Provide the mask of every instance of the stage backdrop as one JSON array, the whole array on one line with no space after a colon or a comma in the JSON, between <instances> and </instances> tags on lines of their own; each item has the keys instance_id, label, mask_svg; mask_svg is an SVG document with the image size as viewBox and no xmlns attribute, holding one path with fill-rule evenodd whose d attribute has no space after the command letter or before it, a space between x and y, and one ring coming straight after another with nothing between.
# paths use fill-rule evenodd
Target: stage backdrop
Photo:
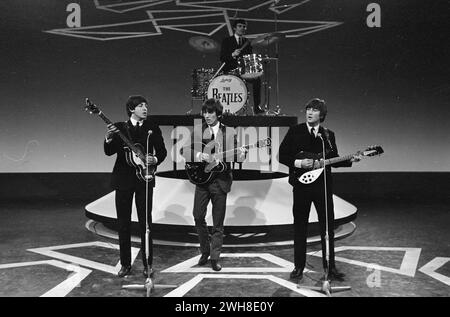
<instances>
[{"instance_id":1,"label":"stage backdrop","mask_svg":"<svg viewBox=\"0 0 450 317\"><path fill-rule=\"evenodd\" d=\"M346 171L450 171L450 140L448 129L450 87L448 82L449 66L447 1L394 0L372 1L331 0L297 1L196 1L40 0L1 0L0 5L1 18L0 45L0 172L109 172L115 159L104 157L102 146L105 127L101 121L83 111L84 97L91 97L113 121L126 120L124 104L129 95L142 94L149 98L151 114L185 114L191 107L192 69L204 67L219 67L218 52L201 52L188 43L196 36L205 36L219 43L230 31L230 20L235 16L249 19L248 32L250 37L277 30L287 37L278 43L279 71L279 104L283 114L299 116L299 122L304 119L304 103L313 96L327 100L329 112L325 125L336 132L341 154L351 153L367 145L381 144L386 153L378 159L365 161ZM274 44L258 50L262 54L277 57ZM275 84L272 80L271 105L276 106ZM271 79L275 78L275 65L273 61L269 65ZM198 112L200 106L196 102L194 110ZM367 26L379 23L380 28Z\"/></svg>"}]
</instances>

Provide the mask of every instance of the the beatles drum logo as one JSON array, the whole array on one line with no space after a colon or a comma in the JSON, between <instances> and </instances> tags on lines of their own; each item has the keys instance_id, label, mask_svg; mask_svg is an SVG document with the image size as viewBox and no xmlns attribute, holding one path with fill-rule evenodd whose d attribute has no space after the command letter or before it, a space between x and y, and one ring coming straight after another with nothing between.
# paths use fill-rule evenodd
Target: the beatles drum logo
<instances>
[{"instance_id":1,"label":"the beatles drum logo","mask_svg":"<svg viewBox=\"0 0 450 317\"><path fill-rule=\"evenodd\" d=\"M247 100L247 89L245 83L239 78L235 76L229 75L221 75L212 80L208 88L208 98L212 98L216 99L220 101L224 108L224 112L234 113L240 110L244 105Z\"/></svg>"}]
</instances>

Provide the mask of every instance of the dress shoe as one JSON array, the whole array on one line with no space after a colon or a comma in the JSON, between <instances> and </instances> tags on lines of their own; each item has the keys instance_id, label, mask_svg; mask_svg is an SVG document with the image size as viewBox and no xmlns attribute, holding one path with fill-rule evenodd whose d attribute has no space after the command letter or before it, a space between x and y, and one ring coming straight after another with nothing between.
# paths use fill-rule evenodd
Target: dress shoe
<instances>
[{"instance_id":1,"label":"dress shoe","mask_svg":"<svg viewBox=\"0 0 450 317\"><path fill-rule=\"evenodd\" d=\"M201 266L205 265L207 263L209 255L211 254L207 253L203 253L200 258L198 262L198 265Z\"/></svg>"},{"instance_id":2,"label":"dress shoe","mask_svg":"<svg viewBox=\"0 0 450 317\"><path fill-rule=\"evenodd\" d=\"M117 275L119 276L117 277L123 277L131 274L131 266L122 266L120 270Z\"/></svg>"},{"instance_id":3,"label":"dress shoe","mask_svg":"<svg viewBox=\"0 0 450 317\"><path fill-rule=\"evenodd\" d=\"M292 279L296 279L301 280L303 276L303 270L299 268L295 267L293 271L290 274L290 278Z\"/></svg>"},{"instance_id":4,"label":"dress shoe","mask_svg":"<svg viewBox=\"0 0 450 317\"><path fill-rule=\"evenodd\" d=\"M146 267L144 267L143 274L144 277L148 277L148 275L149 269ZM152 279L154 275L154 271L153 268L150 267L150 276Z\"/></svg>"},{"instance_id":5,"label":"dress shoe","mask_svg":"<svg viewBox=\"0 0 450 317\"><path fill-rule=\"evenodd\" d=\"M214 271L220 271L222 268L218 262L217 260L211 260L211 266Z\"/></svg>"},{"instance_id":6,"label":"dress shoe","mask_svg":"<svg viewBox=\"0 0 450 317\"><path fill-rule=\"evenodd\" d=\"M329 270L328 276L331 280L340 281L344 281L345 274L340 272L334 267Z\"/></svg>"}]
</instances>

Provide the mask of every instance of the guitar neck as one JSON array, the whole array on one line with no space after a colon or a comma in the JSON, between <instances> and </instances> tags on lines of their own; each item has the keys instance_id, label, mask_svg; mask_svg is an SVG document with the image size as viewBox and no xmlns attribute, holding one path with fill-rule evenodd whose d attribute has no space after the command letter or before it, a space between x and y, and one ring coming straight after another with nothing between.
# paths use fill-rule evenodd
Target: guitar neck
<instances>
[{"instance_id":1,"label":"guitar neck","mask_svg":"<svg viewBox=\"0 0 450 317\"><path fill-rule=\"evenodd\" d=\"M141 154L139 150L123 133L119 130L117 133L118 135L127 146L135 153L140 156ZM104 113L100 111L98 115L107 125L110 124L112 124L112 121L103 114Z\"/></svg>"},{"instance_id":2,"label":"guitar neck","mask_svg":"<svg viewBox=\"0 0 450 317\"><path fill-rule=\"evenodd\" d=\"M235 148L233 149L217 153L216 155L226 155L224 156L230 155L235 153L239 148ZM257 146L259 144L257 143L254 144L246 145L242 147L248 150Z\"/></svg>"},{"instance_id":3,"label":"guitar neck","mask_svg":"<svg viewBox=\"0 0 450 317\"><path fill-rule=\"evenodd\" d=\"M325 160L325 165L330 165L336 163L350 160L355 155L353 154L349 155L347 155L345 156L332 158Z\"/></svg>"}]
</instances>

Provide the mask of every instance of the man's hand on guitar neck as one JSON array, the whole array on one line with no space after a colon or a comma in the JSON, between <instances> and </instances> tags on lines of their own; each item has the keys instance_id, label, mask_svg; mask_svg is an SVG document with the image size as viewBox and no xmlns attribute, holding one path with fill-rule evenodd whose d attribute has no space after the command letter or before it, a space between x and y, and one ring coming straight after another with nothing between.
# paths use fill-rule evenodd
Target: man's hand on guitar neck
<instances>
[{"instance_id":1,"label":"man's hand on guitar neck","mask_svg":"<svg viewBox=\"0 0 450 317\"><path fill-rule=\"evenodd\" d=\"M211 155L204 153L199 153L199 158L200 160L205 162L210 163L216 159Z\"/></svg>"},{"instance_id":2,"label":"man's hand on guitar neck","mask_svg":"<svg viewBox=\"0 0 450 317\"><path fill-rule=\"evenodd\" d=\"M112 140L112 135L120 131L118 129L114 124L108 124L107 127L107 132L105 136L105 139L107 143L110 143Z\"/></svg>"},{"instance_id":3,"label":"man's hand on guitar neck","mask_svg":"<svg viewBox=\"0 0 450 317\"><path fill-rule=\"evenodd\" d=\"M241 158L245 158L248 152L248 150L245 146L241 146L243 147L238 148L238 154Z\"/></svg>"},{"instance_id":4,"label":"man's hand on guitar neck","mask_svg":"<svg viewBox=\"0 0 450 317\"><path fill-rule=\"evenodd\" d=\"M210 163L216 160L217 158L213 155L212 155L205 153L198 153L198 159L205 162ZM237 149L238 151L239 160L243 160L245 159L248 152L248 149L244 147L241 147Z\"/></svg>"},{"instance_id":5,"label":"man's hand on guitar neck","mask_svg":"<svg viewBox=\"0 0 450 317\"><path fill-rule=\"evenodd\" d=\"M317 169L323 167L323 159L319 160L307 159L296 159L294 162L294 166L297 168L308 170Z\"/></svg>"}]
</instances>

